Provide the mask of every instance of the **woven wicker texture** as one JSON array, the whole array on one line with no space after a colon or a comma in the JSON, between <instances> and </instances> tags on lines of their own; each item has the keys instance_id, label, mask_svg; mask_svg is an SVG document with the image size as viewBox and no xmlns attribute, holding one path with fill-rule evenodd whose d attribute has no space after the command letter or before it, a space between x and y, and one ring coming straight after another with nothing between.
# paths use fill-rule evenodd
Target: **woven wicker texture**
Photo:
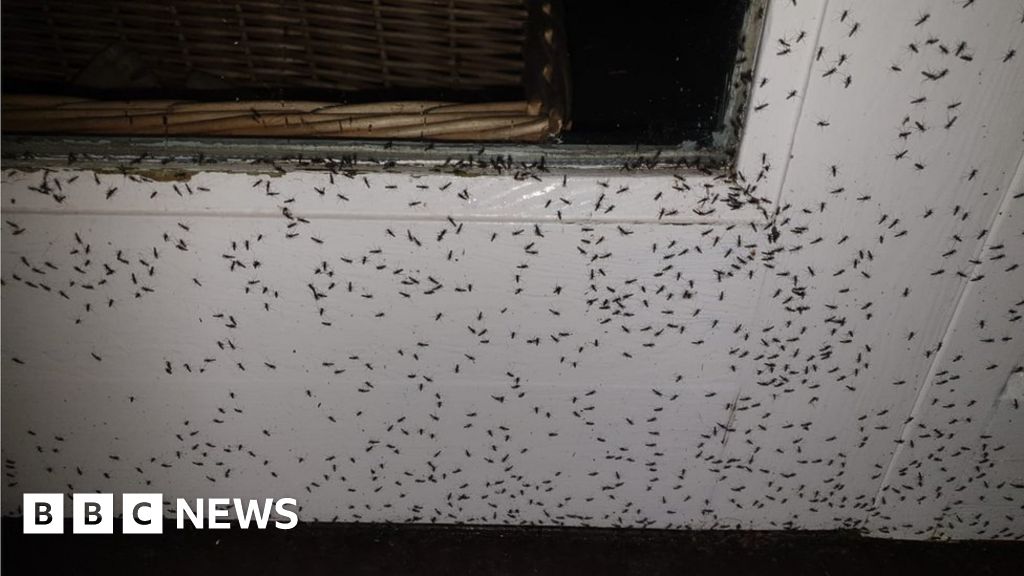
<instances>
[{"instance_id":1,"label":"woven wicker texture","mask_svg":"<svg viewBox=\"0 0 1024 576\"><path fill-rule=\"evenodd\" d=\"M45 93L3 95L3 131L25 133L173 136L177 135L538 141L561 131L566 115L565 56L557 17L550 0L163 0L100 0L86 3L74 0L5 0L2 5L4 83ZM246 100L252 89L323 89L313 95L339 101ZM467 92L511 94L509 101L476 103L452 102ZM405 101L402 90L413 90L413 97L440 97L444 101ZM185 95L186 100L168 100L166 94ZM195 101L224 98L224 93L242 100ZM146 99L124 100L129 94L144 94Z\"/></svg>"},{"instance_id":2,"label":"woven wicker texture","mask_svg":"<svg viewBox=\"0 0 1024 576\"><path fill-rule=\"evenodd\" d=\"M100 54L114 46L139 58L164 87L185 87L191 76L199 72L238 87L300 87L352 91L395 88L474 88L520 86L524 67L522 52L527 11L522 0L4 0L2 4L3 78L42 83L71 83Z\"/></svg>"},{"instance_id":3,"label":"woven wicker texture","mask_svg":"<svg viewBox=\"0 0 1024 576\"><path fill-rule=\"evenodd\" d=\"M508 140L535 141L549 135L549 118L540 114L539 108L523 102L471 104L455 104L440 102L392 102L373 104L343 105L321 102L283 101L218 102L134 101L100 101L60 97L12 95L3 98L3 122L5 131L18 132L165 136L182 135L418 139L449 140Z\"/></svg>"}]
</instances>

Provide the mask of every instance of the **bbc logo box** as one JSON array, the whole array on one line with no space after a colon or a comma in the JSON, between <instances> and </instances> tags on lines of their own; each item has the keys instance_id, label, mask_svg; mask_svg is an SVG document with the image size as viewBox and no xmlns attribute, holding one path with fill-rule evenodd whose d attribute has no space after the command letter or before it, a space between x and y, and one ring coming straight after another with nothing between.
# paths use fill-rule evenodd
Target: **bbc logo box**
<instances>
[{"instance_id":1,"label":"bbc logo box","mask_svg":"<svg viewBox=\"0 0 1024 576\"><path fill-rule=\"evenodd\" d=\"M63 515L64 494L33 494L25 493L23 497L23 532L27 534L62 534L64 527Z\"/></svg>"},{"instance_id":2,"label":"bbc logo box","mask_svg":"<svg viewBox=\"0 0 1024 576\"><path fill-rule=\"evenodd\" d=\"M114 495L109 493L76 494L72 494L72 529L74 534L112 534L114 530ZM64 495L57 493L25 493L23 497L23 532L27 534L62 534L64 530ZM161 534L163 529L162 494L133 494L127 493L122 495L122 534Z\"/></svg>"}]
</instances>

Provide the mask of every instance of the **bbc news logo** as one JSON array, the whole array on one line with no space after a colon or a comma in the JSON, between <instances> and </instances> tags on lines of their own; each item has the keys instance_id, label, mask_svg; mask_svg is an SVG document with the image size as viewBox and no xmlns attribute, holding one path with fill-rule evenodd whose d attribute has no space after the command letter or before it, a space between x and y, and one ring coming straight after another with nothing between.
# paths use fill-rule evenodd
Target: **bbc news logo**
<instances>
[{"instance_id":1,"label":"bbc news logo","mask_svg":"<svg viewBox=\"0 0 1024 576\"><path fill-rule=\"evenodd\" d=\"M297 524L296 500L292 498L252 500L222 498L196 499L193 506L187 499L177 498L176 503L176 529L183 529L187 521L196 529L227 529L233 527L231 520L232 512L239 528L248 529L251 525L264 530L270 525L283 530L294 528ZM114 530L114 495L110 493L76 494L72 495L72 529L74 534L112 534ZM161 534L163 530L163 499L160 493L124 493L122 497L122 534ZM23 533L28 534L62 534L64 530L64 495L57 493L25 493L23 497ZM272 514L277 516L272 522Z\"/></svg>"}]
</instances>

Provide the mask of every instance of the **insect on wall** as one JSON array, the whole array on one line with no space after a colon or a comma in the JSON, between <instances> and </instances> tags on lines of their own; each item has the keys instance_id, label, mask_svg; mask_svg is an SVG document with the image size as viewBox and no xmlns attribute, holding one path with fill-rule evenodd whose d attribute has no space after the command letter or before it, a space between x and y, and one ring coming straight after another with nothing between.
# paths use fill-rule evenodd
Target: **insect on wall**
<instances>
[{"instance_id":1,"label":"insect on wall","mask_svg":"<svg viewBox=\"0 0 1024 576\"><path fill-rule=\"evenodd\" d=\"M3 174L4 437L23 440L5 444L5 514L16 514L22 491L154 491L194 498L241 490L250 498L295 495L301 519L694 528L802 529L849 528L887 537L1021 538L1020 379L1023 127L1022 10L1012 3L930 2L837 4L802 0L769 5L735 170L720 172L630 155L607 171L566 169L538 157L500 158L487 149L432 166L355 163L316 156L249 163L126 155L116 160L125 170L102 170L100 157L9 158Z\"/></svg>"}]
</instances>

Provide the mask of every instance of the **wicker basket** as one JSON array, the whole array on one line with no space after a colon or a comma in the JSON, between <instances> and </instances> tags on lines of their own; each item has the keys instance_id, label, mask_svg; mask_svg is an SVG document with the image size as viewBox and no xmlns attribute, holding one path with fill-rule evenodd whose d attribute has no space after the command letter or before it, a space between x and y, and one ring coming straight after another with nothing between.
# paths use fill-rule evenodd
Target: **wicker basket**
<instances>
[{"instance_id":1,"label":"wicker basket","mask_svg":"<svg viewBox=\"0 0 1024 576\"><path fill-rule=\"evenodd\" d=\"M564 42L556 5L546 0L136 0L5 0L2 5L4 86L43 88L34 94L7 94L3 100L3 129L7 132L79 133L142 135L201 135L468 140L539 140L558 133L566 121L568 96ZM210 101L210 95L291 92L305 90L330 96L316 101L285 99ZM366 102L366 98L408 93L451 96L456 98ZM520 98L479 102L480 93L522 94ZM108 99L128 93L147 95L137 100ZM160 93L189 96L181 99L152 98Z\"/></svg>"}]
</instances>

